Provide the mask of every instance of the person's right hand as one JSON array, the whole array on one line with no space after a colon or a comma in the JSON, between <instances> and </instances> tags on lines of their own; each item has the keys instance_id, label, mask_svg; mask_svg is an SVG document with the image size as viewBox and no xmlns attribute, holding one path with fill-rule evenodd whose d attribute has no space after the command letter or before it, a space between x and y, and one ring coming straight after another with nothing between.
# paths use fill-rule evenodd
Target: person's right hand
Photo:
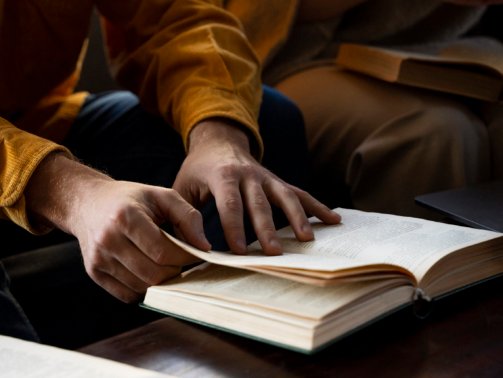
<instances>
[{"instance_id":1,"label":"person's right hand","mask_svg":"<svg viewBox=\"0 0 503 378\"><path fill-rule=\"evenodd\" d=\"M77 237L81 248L86 270L92 279L110 293L122 301L133 302L139 299L145 292L147 287L161 282L180 273L181 266L194 262L196 259L166 239L158 225L167 222L171 223L182 238L199 249L209 250L210 246L204 235L201 214L182 198L175 190L130 182L116 181L100 173L58 154L52 154L38 167L26 191L28 207L33 215Z\"/></svg>"},{"instance_id":2,"label":"person's right hand","mask_svg":"<svg viewBox=\"0 0 503 378\"><path fill-rule=\"evenodd\" d=\"M340 216L306 192L286 182L261 165L250 153L248 136L241 128L226 120L214 118L202 121L191 131L188 153L178 173L173 186L189 203L199 206L214 197L224 233L230 251L240 254L247 254L246 237L243 217L248 216L264 253L268 255L277 255L282 253L282 246L276 232L271 206L275 206L284 213L298 241L313 241L314 235L308 216L316 216L326 224L338 224L341 220Z\"/></svg>"}]
</instances>

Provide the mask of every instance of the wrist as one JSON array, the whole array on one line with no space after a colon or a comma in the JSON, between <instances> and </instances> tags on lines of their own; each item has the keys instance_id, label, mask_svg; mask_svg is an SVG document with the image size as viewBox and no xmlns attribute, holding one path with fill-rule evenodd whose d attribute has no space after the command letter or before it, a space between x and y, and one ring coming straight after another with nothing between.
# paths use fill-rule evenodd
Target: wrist
<instances>
[{"instance_id":1,"label":"wrist","mask_svg":"<svg viewBox=\"0 0 503 378\"><path fill-rule=\"evenodd\" d=\"M83 195L96 181L111 180L111 178L76 161L59 152L55 152L48 155L39 165L30 179L25 190L26 205L28 214L32 222L58 228L71 233L71 227L77 220Z\"/></svg>"},{"instance_id":2,"label":"wrist","mask_svg":"<svg viewBox=\"0 0 503 378\"><path fill-rule=\"evenodd\" d=\"M212 119L204 120L195 126L190 133L188 143L189 147L188 149L189 153L194 151L202 147L214 144L221 145L227 143L246 151L246 152L250 152L250 140L246 128L231 120L214 118Z\"/></svg>"}]
</instances>

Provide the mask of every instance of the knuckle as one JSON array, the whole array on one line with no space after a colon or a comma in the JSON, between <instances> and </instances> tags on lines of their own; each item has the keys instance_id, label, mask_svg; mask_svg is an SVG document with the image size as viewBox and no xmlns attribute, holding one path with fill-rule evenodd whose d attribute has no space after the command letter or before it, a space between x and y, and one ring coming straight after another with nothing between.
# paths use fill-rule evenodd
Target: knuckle
<instances>
[{"instance_id":1,"label":"knuckle","mask_svg":"<svg viewBox=\"0 0 503 378\"><path fill-rule=\"evenodd\" d=\"M99 249L92 249L87 253L86 266L86 270L88 270L88 273L95 273L99 271L103 270L106 264L106 260L103 255L99 252Z\"/></svg>"},{"instance_id":2,"label":"knuckle","mask_svg":"<svg viewBox=\"0 0 503 378\"><path fill-rule=\"evenodd\" d=\"M223 181L227 183L235 183L241 180L241 178L249 178L257 180L259 179L260 174L255 165L249 163L243 162L238 165L231 163L224 164L218 168L218 174Z\"/></svg>"},{"instance_id":3,"label":"knuckle","mask_svg":"<svg viewBox=\"0 0 503 378\"><path fill-rule=\"evenodd\" d=\"M197 224L202 222L202 216L200 212L193 207L191 206L187 206L186 212L178 218L179 219L172 223L176 227L182 228L185 225L189 225L189 226Z\"/></svg>"},{"instance_id":4,"label":"knuckle","mask_svg":"<svg viewBox=\"0 0 503 378\"><path fill-rule=\"evenodd\" d=\"M181 198L181 197L180 193L176 190L172 188L162 188L162 189L166 196L172 197Z\"/></svg>"},{"instance_id":5,"label":"knuckle","mask_svg":"<svg viewBox=\"0 0 503 378\"><path fill-rule=\"evenodd\" d=\"M169 261L169 254L165 249L161 248L156 248L152 250L151 255L154 262L159 265L163 265L168 263Z\"/></svg>"},{"instance_id":6,"label":"knuckle","mask_svg":"<svg viewBox=\"0 0 503 378\"><path fill-rule=\"evenodd\" d=\"M127 232L131 231L132 226L130 221L133 210L132 206L128 205L118 209L110 215L109 220L109 228L118 228Z\"/></svg>"},{"instance_id":7,"label":"knuckle","mask_svg":"<svg viewBox=\"0 0 503 378\"><path fill-rule=\"evenodd\" d=\"M304 190L294 186L288 185L288 187L294 195L301 199L311 198L311 196L308 192Z\"/></svg>"},{"instance_id":8,"label":"knuckle","mask_svg":"<svg viewBox=\"0 0 503 378\"><path fill-rule=\"evenodd\" d=\"M219 167L219 175L225 180L234 180L239 173L238 172L237 167L233 164L225 164Z\"/></svg>"},{"instance_id":9,"label":"knuckle","mask_svg":"<svg viewBox=\"0 0 503 378\"><path fill-rule=\"evenodd\" d=\"M242 204L241 200L238 196L234 195L230 195L225 198L224 203L223 203L226 209L232 212L240 212L242 209Z\"/></svg>"},{"instance_id":10,"label":"knuckle","mask_svg":"<svg viewBox=\"0 0 503 378\"><path fill-rule=\"evenodd\" d=\"M298 196L292 189L292 188L286 185L282 185L280 189L280 196L289 199L293 199L298 197Z\"/></svg>"},{"instance_id":11,"label":"knuckle","mask_svg":"<svg viewBox=\"0 0 503 378\"><path fill-rule=\"evenodd\" d=\"M191 223L202 221L202 216L200 212L194 208L192 207L190 207L186 213L184 219Z\"/></svg>"},{"instance_id":12,"label":"knuckle","mask_svg":"<svg viewBox=\"0 0 503 378\"><path fill-rule=\"evenodd\" d=\"M268 199L264 196L260 195L256 196L254 196L251 201L251 205L256 208L266 209L270 208Z\"/></svg>"},{"instance_id":13,"label":"knuckle","mask_svg":"<svg viewBox=\"0 0 503 378\"><path fill-rule=\"evenodd\" d=\"M249 177L256 179L260 176L260 173L257 171L256 167L250 164L245 164L240 170L244 176Z\"/></svg>"},{"instance_id":14,"label":"knuckle","mask_svg":"<svg viewBox=\"0 0 503 378\"><path fill-rule=\"evenodd\" d=\"M269 237L275 235L276 231L273 225L269 224L266 224L261 226L261 232L263 235L267 235Z\"/></svg>"},{"instance_id":15,"label":"knuckle","mask_svg":"<svg viewBox=\"0 0 503 378\"><path fill-rule=\"evenodd\" d=\"M286 204L290 203L291 204L302 203L302 198L294 191L287 187L283 187L282 186L276 194L275 200L280 202L281 203Z\"/></svg>"},{"instance_id":16,"label":"knuckle","mask_svg":"<svg viewBox=\"0 0 503 378\"><path fill-rule=\"evenodd\" d=\"M93 239L92 239L94 247L91 251L90 253L92 256L99 255L99 251L102 250L107 250L110 245L113 245L113 233L110 228L104 228L93 235Z\"/></svg>"}]
</instances>

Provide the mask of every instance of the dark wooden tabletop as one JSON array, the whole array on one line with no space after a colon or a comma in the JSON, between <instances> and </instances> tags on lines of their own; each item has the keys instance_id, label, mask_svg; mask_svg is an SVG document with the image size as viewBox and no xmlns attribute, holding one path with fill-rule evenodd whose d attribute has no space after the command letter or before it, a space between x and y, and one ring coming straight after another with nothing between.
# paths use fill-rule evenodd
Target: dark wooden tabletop
<instances>
[{"instance_id":1,"label":"dark wooden tabletop","mask_svg":"<svg viewBox=\"0 0 503 378\"><path fill-rule=\"evenodd\" d=\"M235 377L381 377L503 377L503 278L499 278L456 294L435 303L429 315L423 319L416 317L411 308L404 309L349 336L313 355L304 355L259 342L168 317L80 349L82 352L182 377L230 376Z\"/></svg>"}]
</instances>

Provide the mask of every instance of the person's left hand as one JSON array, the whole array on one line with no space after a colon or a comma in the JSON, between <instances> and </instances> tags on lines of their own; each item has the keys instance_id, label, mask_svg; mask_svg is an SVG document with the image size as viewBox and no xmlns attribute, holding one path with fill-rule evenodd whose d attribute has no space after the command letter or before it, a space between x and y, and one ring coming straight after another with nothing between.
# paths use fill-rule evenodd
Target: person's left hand
<instances>
[{"instance_id":1,"label":"person's left hand","mask_svg":"<svg viewBox=\"0 0 503 378\"><path fill-rule=\"evenodd\" d=\"M282 209L293 229L298 240L307 241L314 238L311 226L307 219L306 213L317 217L324 222L332 224L340 222L340 216L302 190L283 181L258 163L249 152L249 143L247 135L239 128L219 120L206 120L194 128L190 135L188 155L179 172L173 186L187 201L196 206L206 201L214 195L227 243L234 253L246 253L246 243L243 220L244 209L246 208L261 246L266 254L273 255L281 253L281 246L278 240L272 216L271 203Z\"/></svg>"}]
</instances>

